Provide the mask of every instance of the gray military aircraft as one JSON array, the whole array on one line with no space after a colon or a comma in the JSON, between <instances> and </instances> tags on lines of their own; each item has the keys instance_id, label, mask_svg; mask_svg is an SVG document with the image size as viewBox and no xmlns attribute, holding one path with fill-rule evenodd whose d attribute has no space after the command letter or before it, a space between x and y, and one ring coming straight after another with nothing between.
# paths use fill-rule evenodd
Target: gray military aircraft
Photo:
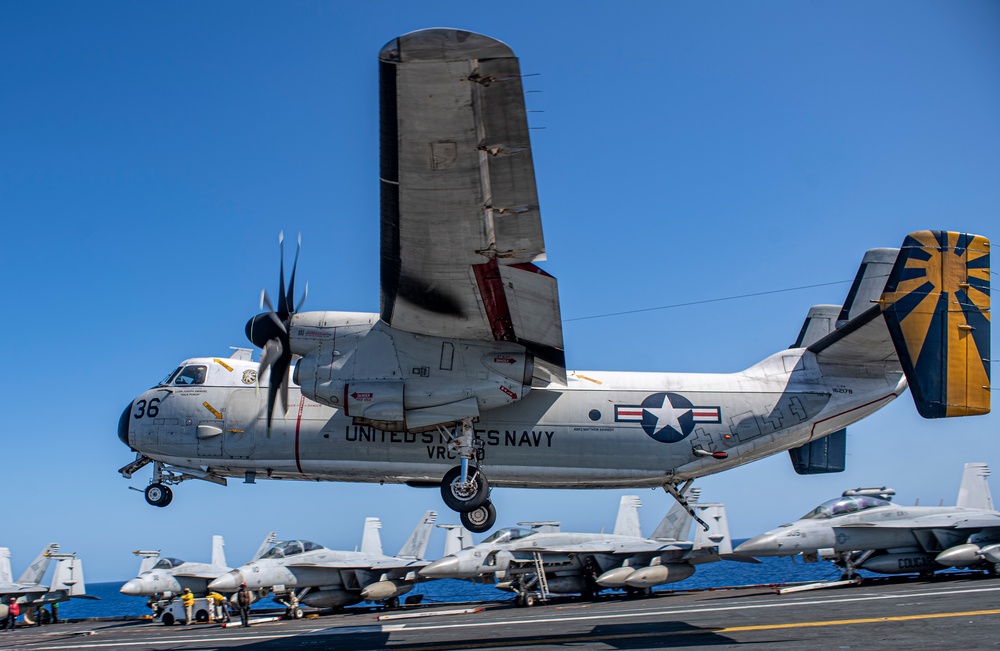
<instances>
[{"instance_id":1,"label":"gray military aircraft","mask_svg":"<svg viewBox=\"0 0 1000 651\"><path fill-rule=\"evenodd\" d=\"M846 427L886 405L910 387L920 415L931 418L989 413L989 240L978 235L924 230L906 236L901 248L868 251L844 305L813 307L794 344L737 373L719 374L566 371L557 281L537 265L545 254L519 64L509 46L480 34L444 28L416 31L392 40L379 52L381 100L381 310L377 313L303 311L295 301L296 254L287 288L282 258L277 306L262 292L262 312L246 323L247 338L262 350L259 368L247 359L192 358L125 406L118 425L118 438L136 452L136 460L119 470L127 478L150 462L154 473L145 493L148 503L164 507L173 498L170 486L192 478L225 484L228 477L395 483L440 487L444 501L473 532L488 531L496 518L489 487L663 488L677 499L690 482L788 449L799 473L837 472L845 466Z\"/></svg>"},{"instance_id":2,"label":"gray military aircraft","mask_svg":"<svg viewBox=\"0 0 1000 651\"><path fill-rule=\"evenodd\" d=\"M10 561L10 552L8 548L0 548L0 619L7 617L9 600L14 597L20 606L25 623L34 625L39 617L44 624L52 621L54 615L44 607L67 601L71 598L96 598L87 595L83 572L83 562L72 554L59 553L59 544L50 542L21 575L17 581L13 580ZM50 584L45 586L41 582L50 564L54 559L56 564Z\"/></svg>"},{"instance_id":3,"label":"gray military aircraft","mask_svg":"<svg viewBox=\"0 0 1000 651\"><path fill-rule=\"evenodd\" d=\"M995 510L987 482L989 470L985 463L967 463L965 467L956 506L904 506L890 502L895 492L884 487L844 491L842 496L823 503L798 520L746 541L736 548L735 552L755 556L785 556L800 555L808 562L831 560L843 571L845 579L853 577L857 568L884 574L931 573L950 567L986 569L994 573L1000 572L1000 512Z\"/></svg>"},{"instance_id":4,"label":"gray military aircraft","mask_svg":"<svg viewBox=\"0 0 1000 651\"><path fill-rule=\"evenodd\" d=\"M755 560L732 556L732 548L724 507L720 504L696 504L697 496L687 498L711 528L706 531L699 527L694 542L687 541L693 518L680 504L675 504L648 539L642 535L638 517L639 497L623 495L613 534L561 532L557 522L519 523L520 527L500 529L479 544L444 557L420 570L421 576L432 578L453 578L488 582L501 581L500 586L518 593L514 603L520 606L532 606L539 599L547 599L550 594L578 593L589 599L605 588L623 589L630 594L649 594L653 586L680 581L691 576L697 565L731 557L737 560Z\"/></svg>"},{"instance_id":5,"label":"gray military aircraft","mask_svg":"<svg viewBox=\"0 0 1000 651\"><path fill-rule=\"evenodd\" d=\"M421 580L416 571L430 563L424 559L432 528L437 516L434 511L427 511L395 557L383 554L379 531L381 524L378 518L366 518L360 551L335 551L313 542L302 540L278 541L259 558L229 572L211 582L208 588L222 592L234 592L243 582L260 597L271 591L277 601L286 605L289 617L296 618L303 616L299 603L319 608L337 608L365 601L381 602L391 609L399 605L399 597L412 590L414 583Z\"/></svg>"}]
</instances>

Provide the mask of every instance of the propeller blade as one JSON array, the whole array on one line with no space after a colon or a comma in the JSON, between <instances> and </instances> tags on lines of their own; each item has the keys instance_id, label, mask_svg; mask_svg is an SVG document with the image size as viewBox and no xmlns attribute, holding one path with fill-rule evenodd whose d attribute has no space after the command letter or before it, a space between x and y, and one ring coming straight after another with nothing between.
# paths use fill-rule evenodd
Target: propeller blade
<instances>
[{"instance_id":1,"label":"propeller blade","mask_svg":"<svg viewBox=\"0 0 1000 651\"><path fill-rule=\"evenodd\" d=\"M304 289L302 296L298 304L297 309L301 311L303 304L304 304L308 294L308 282L307 282Z\"/></svg>"},{"instance_id":2,"label":"propeller blade","mask_svg":"<svg viewBox=\"0 0 1000 651\"><path fill-rule=\"evenodd\" d=\"M278 313L282 320L288 316L287 310L284 274L284 256L283 247L284 235L283 237L283 231L279 233L280 261L280 280L279 289L278 306L280 311Z\"/></svg>"},{"instance_id":3,"label":"propeller blade","mask_svg":"<svg viewBox=\"0 0 1000 651\"><path fill-rule=\"evenodd\" d=\"M286 296L287 296L286 300L288 301L287 310L288 314L292 314L296 311L296 307L294 303L294 286L297 267L297 263L301 246L301 233L299 233L294 261Z\"/></svg>"},{"instance_id":4,"label":"propeller blade","mask_svg":"<svg viewBox=\"0 0 1000 651\"><path fill-rule=\"evenodd\" d=\"M287 379L290 360L290 356L281 355L273 364L269 380L267 408L267 427L270 431L275 403L275 398L279 396L279 390L282 403L282 417L287 413Z\"/></svg>"},{"instance_id":5,"label":"propeller blade","mask_svg":"<svg viewBox=\"0 0 1000 651\"><path fill-rule=\"evenodd\" d=\"M265 290L262 290L262 308L265 307L268 309L268 315L278 327L282 333L287 333L287 329L279 316L275 311L273 307L265 288Z\"/></svg>"}]
</instances>

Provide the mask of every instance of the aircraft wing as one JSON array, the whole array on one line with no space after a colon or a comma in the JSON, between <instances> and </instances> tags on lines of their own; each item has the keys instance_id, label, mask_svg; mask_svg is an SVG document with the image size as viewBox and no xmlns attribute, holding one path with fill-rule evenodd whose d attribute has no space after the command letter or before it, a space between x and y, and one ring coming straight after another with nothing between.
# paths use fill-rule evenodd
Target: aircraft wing
<instances>
[{"instance_id":1,"label":"aircraft wing","mask_svg":"<svg viewBox=\"0 0 1000 651\"><path fill-rule=\"evenodd\" d=\"M535 355L535 378L540 383L567 381L556 279L535 266L545 253L519 65L509 46L488 37L455 29L430 29L409 33L388 43L380 53L381 121L381 319L396 329L434 336L519 342Z\"/></svg>"},{"instance_id":2,"label":"aircraft wing","mask_svg":"<svg viewBox=\"0 0 1000 651\"><path fill-rule=\"evenodd\" d=\"M385 560L373 562L368 567L373 570L413 569L418 569L429 565L432 561L428 560L412 559L406 559L394 558Z\"/></svg>"},{"instance_id":3,"label":"aircraft wing","mask_svg":"<svg viewBox=\"0 0 1000 651\"><path fill-rule=\"evenodd\" d=\"M591 553L618 554L662 553L668 551L686 551L692 549L692 544L688 542L676 542L666 543L657 541L640 539L631 541L611 542L586 542L582 543L549 547L533 547L522 550L516 550L517 552L536 551L543 553L581 554Z\"/></svg>"}]
</instances>

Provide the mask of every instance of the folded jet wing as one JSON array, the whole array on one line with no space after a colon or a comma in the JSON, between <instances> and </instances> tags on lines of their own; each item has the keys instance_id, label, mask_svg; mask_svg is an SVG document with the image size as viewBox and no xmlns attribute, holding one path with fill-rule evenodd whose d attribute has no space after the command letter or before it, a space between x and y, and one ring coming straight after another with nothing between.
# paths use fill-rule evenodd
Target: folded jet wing
<instances>
[{"instance_id":1,"label":"folded jet wing","mask_svg":"<svg viewBox=\"0 0 1000 651\"><path fill-rule=\"evenodd\" d=\"M442 337L519 342L535 355L535 378L542 383L566 381L561 322L556 279L534 265L545 253L519 63L509 46L473 32L434 28L407 34L391 41L380 53L381 95L381 319L396 329Z\"/></svg>"}]
</instances>

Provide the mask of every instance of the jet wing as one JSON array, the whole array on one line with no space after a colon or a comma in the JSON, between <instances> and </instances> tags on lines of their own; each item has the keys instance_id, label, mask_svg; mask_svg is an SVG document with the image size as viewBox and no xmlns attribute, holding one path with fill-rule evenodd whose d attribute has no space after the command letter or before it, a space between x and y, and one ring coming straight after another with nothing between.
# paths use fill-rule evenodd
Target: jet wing
<instances>
[{"instance_id":1,"label":"jet wing","mask_svg":"<svg viewBox=\"0 0 1000 651\"><path fill-rule=\"evenodd\" d=\"M388 43L380 53L381 119L381 319L396 329L433 336L519 342L535 355L535 377L538 383L566 381L557 281L535 265L545 254L519 64L508 45L481 35L454 29L430 29L409 33Z\"/></svg>"},{"instance_id":2,"label":"jet wing","mask_svg":"<svg viewBox=\"0 0 1000 651\"><path fill-rule=\"evenodd\" d=\"M676 542L666 543L649 540L637 540L633 541L611 542L586 542L582 543L549 547L534 547L515 551L519 553L535 551L542 553L584 554L588 553L621 554L660 553L668 551L686 551L691 549L692 544L688 542Z\"/></svg>"},{"instance_id":3,"label":"jet wing","mask_svg":"<svg viewBox=\"0 0 1000 651\"><path fill-rule=\"evenodd\" d=\"M370 569L375 570L412 569L418 569L429 565L432 561L413 559L409 560L405 559L390 559L386 560L373 562L369 566Z\"/></svg>"}]
</instances>

